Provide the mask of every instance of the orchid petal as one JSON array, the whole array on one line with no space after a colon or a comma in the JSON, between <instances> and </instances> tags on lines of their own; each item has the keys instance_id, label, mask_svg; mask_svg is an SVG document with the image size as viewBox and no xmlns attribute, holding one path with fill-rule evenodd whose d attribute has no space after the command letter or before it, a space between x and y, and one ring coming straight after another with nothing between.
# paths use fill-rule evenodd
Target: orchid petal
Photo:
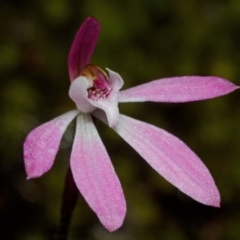
<instances>
[{"instance_id":1,"label":"orchid petal","mask_svg":"<svg viewBox=\"0 0 240 240\"><path fill-rule=\"evenodd\" d=\"M77 78L80 72L83 68L85 66L89 63L95 48L98 38L100 30L100 26L98 21L94 18L88 17L83 23L80 27L76 35L71 47L68 57L68 65L70 80L72 81L76 78Z\"/></svg>"},{"instance_id":2,"label":"orchid petal","mask_svg":"<svg viewBox=\"0 0 240 240\"><path fill-rule=\"evenodd\" d=\"M153 81L125 90L121 91L119 94L119 102L137 102L141 101L168 102L187 102L208 99L224 95L229 93L239 88L239 87L228 81L224 79L217 77L210 77L188 76L183 77L177 77L161 79Z\"/></svg>"},{"instance_id":3,"label":"orchid petal","mask_svg":"<svg viewBox=\"0 0 240 240\"><path fill-rule=\"evenodd\" d=\"M25 167L28 179L33 178L39 177L49 170L52 166L59 148L62 136L66 129L69 124L73 119L79 112L78 110L74 110L66 113L38 127L29 133L24 143L24 159Z\"/></svg>"},{"instance_id":4,"label":"orchid petal","mask_svg":"<svg viewBox=\"0 0 240 240\"><path fill-rule=\"evenodd\" d=\"M124 82L119 74L109 69L107 69L109 73L109 82L112 87L112 89L109 95L105 98L100 99L96 101L90 99L88 100L91 104L97 108L102 109L106 114L108 122L108 125L111 127L115 126L117 124L119 116L118 99L119 90L123 85Z\"/></svg>"},{"instance_id":5,"label":"orchid petal","mask_svg":"<svg viewBox=\"0 0 240 240\"><path fill-rule=\"evenodd\" d=\"M163 130L149 124L121 115L120 114L119 122L113 129L140 154L153 168L167 180L186 194L198 201L206 205L219 206L220 202L220 196L217 188L211 175L206 167L194 152L189 149L183 142L174 136Z\"/></svg>"},{"instance_id":6,"label":"orchid petal","mask_svg":"<svg viewBox=\"0 0 240 240\"><path fill-rule=\"evenodd\" d=\"M83 112L88 113L89 113L95 110L96 107L92 105L89 101L88 96L88 88L90 88L90 84L87 78L82 76L80 76L73 81L70 86L69 93L70 98L75 102L78 109Z\"/></svg>"},{"instance_id":7,"label":"orchid petal","mask_svg":"<svg viewBox=\"0 0 240 240\"><path fill-rule=\"evenodd\" d=\"M108 70L109 74L109 81L112 86L114 91L119 91L122 87L124 83L124 82L120 75L117 73L113 71L108 68L105 68Z\"/></svg>"},{"instance_id":8,"label":"orchid petal","mask_svg":"<svg viewBox=\"0 0 240 240\"><path fill-rule=\"evenodd\" d=\"M126 205L121 185L112 165L106 150L93 123L90 115L86 114L80 114L77 119L77 127L71 157L70 164L74 179L79 190L89 205L95 212L102 223L109 231L113 231L117 229L122 225L126 212Z\"/></svg>"}]
</instances>

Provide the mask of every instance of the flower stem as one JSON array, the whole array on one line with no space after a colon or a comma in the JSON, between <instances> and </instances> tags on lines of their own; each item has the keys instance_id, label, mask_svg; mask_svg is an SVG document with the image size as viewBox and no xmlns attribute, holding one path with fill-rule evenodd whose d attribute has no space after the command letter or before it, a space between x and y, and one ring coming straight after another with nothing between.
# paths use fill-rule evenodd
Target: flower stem
<instances>
[{"instance_id":1,"label":"flower stem","mask_svg":"<svg viewBox=\"0 0 240 240\"><path fill-rule=\"evenodd\" d=\"M74 209L76 205L79 193L79 192L74 181L72 174L71 169L69 168L66 176L65 185L62 198L62 202L60 218L60 222L58 232L57 230L56 240L67 240L68 238L69 229L72 216Z\"/></svg>"}]
</instances>

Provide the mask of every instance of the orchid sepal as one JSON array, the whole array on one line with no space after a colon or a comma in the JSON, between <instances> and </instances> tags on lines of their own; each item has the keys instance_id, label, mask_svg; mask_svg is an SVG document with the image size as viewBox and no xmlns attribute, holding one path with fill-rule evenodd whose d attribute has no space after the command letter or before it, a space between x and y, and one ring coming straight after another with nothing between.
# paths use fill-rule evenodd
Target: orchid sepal
<instances>
[{"instance_id":1,"label":"orchid sepal","mask_svg":"<svg viewBox=\"0 0 240 240\"><path fill-rule=\"evenodd\" d=\"M89 17L82 24L77 32L73 42L70 49L68 57L68 66L70 81L72 81L78 77L82 69L88 64L89 64L96 45L99 36L100 28L99 22L94 18L90 17Z\"/></svg>"},{"instance_id":2,"label":"orchid sepal","mask_svg":"<svg viewBox=\"0 0 240 240\"><path fill-rule=\"evenodd\" d=\"M209 99L214 98L225 95L233 91L238 89L239 87L230 82L225 79L217 77L183 76L185 77L182 77L165 78L148 82L148 83L143 84L124 90L119 93L119 102L142 102L146 101L161 102L171 102L175 103L196 101Z\"/></svg>"},{"instance_id":3,"label":"orchid sepal","mask_svg":"<svg viewBox=\"0 0 240 240\"><path fill-rule=\"evenodd\" d=\"M76 132L71 155L70 160L70 164L75 182L79 190L89 205L97 215L102 224L111 232L116 230L122 225L126 212L126 204L120 182L116 174L106 150L102 142L90 115L82 113L77 117Z\"/></svg>"},{"instance_id":4,"label":"orchid sepal","mask_svg":"<svg viewBox=\"0 0 240 240\"><path fill-rule=\"evenodd\" d=\"M23 146L24 152L24 160L25 168L27 175L28 179L42 176L45 173L50 170L53 164L60 145L61 139L66 129L72 120L79 114L79 110L74 110L66 113L54 119L39 126L30 132L27 136Z\"/></svg>"},{"instance_id":5,"label":"orchid sepal","mask_svg":"<svg viewBox=\"0 0 240 240\"><path fill-rule=\"evenodd\" d=\"M220 206L220 194L209 171L196 154L184 143L180 139L165 131L152 125L134 119L121 114L117 125L113 129L131 146L161 175L168 181L186 194L197 201L207 205L218 207Z\"/></svg>"}]
</instances>

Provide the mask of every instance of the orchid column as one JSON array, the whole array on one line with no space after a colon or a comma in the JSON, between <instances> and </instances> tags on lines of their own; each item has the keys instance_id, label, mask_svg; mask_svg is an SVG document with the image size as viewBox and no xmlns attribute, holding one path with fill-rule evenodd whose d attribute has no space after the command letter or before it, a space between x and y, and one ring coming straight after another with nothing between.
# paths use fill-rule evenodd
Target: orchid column
<instances>
[{"instance_id":1,"label":"orchid column","mask_svg":"<svg viewBox=\"0 0 240 240\"><path fill-rule=\"evenodd\" d=\"M93 18L87 18L83 23L77 33L70 50L68 58L69 75L71 83L69 93L70 98L76 103L76 109L68 112L38 127L28 134L24 144L24 162L28 179L42 176L46 172L50 170L54 162L63 135L70 122L76 118L76 131L70 158L70 169L78 190L96 214L103 225L110 231L114 231L122 225L126 212L126 203L121 185L107 152L94 124L93 117L101 120L115 131L138 152L141 157L148 162L151 167L177 188L194 199L204 204L219 207L220 203L220 197L219 192L209 171L197 155L178 138L167 132L150 124L119 114L118 103L151 101L156 102L186 102L202 100L213 98L227 94L239 88L227 80L217 77L212 77L189 76L160 79L149 82L120 92L124 82L119 74L109 69L106 72L99 67L90 64L91 57L94 51L100 29L98 21Z\"/></svg>"}]
</instances>

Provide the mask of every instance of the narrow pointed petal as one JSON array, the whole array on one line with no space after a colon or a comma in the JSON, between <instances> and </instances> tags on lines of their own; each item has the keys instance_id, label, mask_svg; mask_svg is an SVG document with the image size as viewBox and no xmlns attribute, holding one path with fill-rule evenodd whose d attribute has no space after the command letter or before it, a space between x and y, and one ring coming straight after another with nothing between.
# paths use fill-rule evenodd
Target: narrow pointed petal
<instances>
[{"instance_id":1,"label":"narrow pointed petal","mask_svg":"<svg viewBox=\"0 0 240 240\"><path fill-rule=\"evenodd\" d=\"M195 101L213 98L227 94L239 88L239 87L228 81L224 79L217 77L210 77L188 76L183 77L178 77L161 79L149 82L126 90L119 92L119 102L141 102L145 101L162 102L186 102Z\"/></svg>"},{"instance_id":2,"label":"narrow pointed petal","mask_svg":"<svg viewBox=\"0 0 240 240\"><path fill-rule=\"evenodd\" d=\"M27 175L28 179L38 177L42 175L49 170L52 166L59 148L62 136L66 129L69 124L78 113L79 115L79 111L75 110L66 113L44 124L39 126L29 133L24 143L24 160L25 168Z\"/></svg>"},{"instance_id":3,"label":"narrow pointed petal","mask_svg":"<svg viewBox=\"0 0 240 240\"><path fill-rule=\"evenodd\" d=\"M83 23L80 27L76 35L71 47L68 57L68 65L70 80L72 81L76 78L77 78L80 72L83 68L85 66L90 63L91 58L95 48L98 38L100 30L100 26L97 20L94 18L88 17Z\"/></svg>"},{"instance_id":4,"label":"narrow pointed petal","mask_svg":"<svg viewBox=\"0 0 240 240\"><path fill-rule=\"evenodd\" d=\"M211 175L206 167L194 152L189 149L183 142L174 136L163 130L149 124L135 120L126 116L120 115L118 125L114 129L117 133L139 153L155 170L167 180L186 194L198 201L204 204L218 207L220 204L220 196L217 188Z\"/></svg>"},{"instance_id":5,"label":"narrow pointed petal","mask_svg":"<svg viewBox=\"0 0 240 240\"><path fill-rule=\"evenodd\" d=\"M71 157L70 164L75 182L79 190L89 205L97 215L102 223L109 231L113 231L117 229L122 225L126 212L126 204L121 185L110 160L106 150L94 125L90 115L86 114L80 114L77 119L77 124L75 137Z\"/></svg>"}]
</instances>

